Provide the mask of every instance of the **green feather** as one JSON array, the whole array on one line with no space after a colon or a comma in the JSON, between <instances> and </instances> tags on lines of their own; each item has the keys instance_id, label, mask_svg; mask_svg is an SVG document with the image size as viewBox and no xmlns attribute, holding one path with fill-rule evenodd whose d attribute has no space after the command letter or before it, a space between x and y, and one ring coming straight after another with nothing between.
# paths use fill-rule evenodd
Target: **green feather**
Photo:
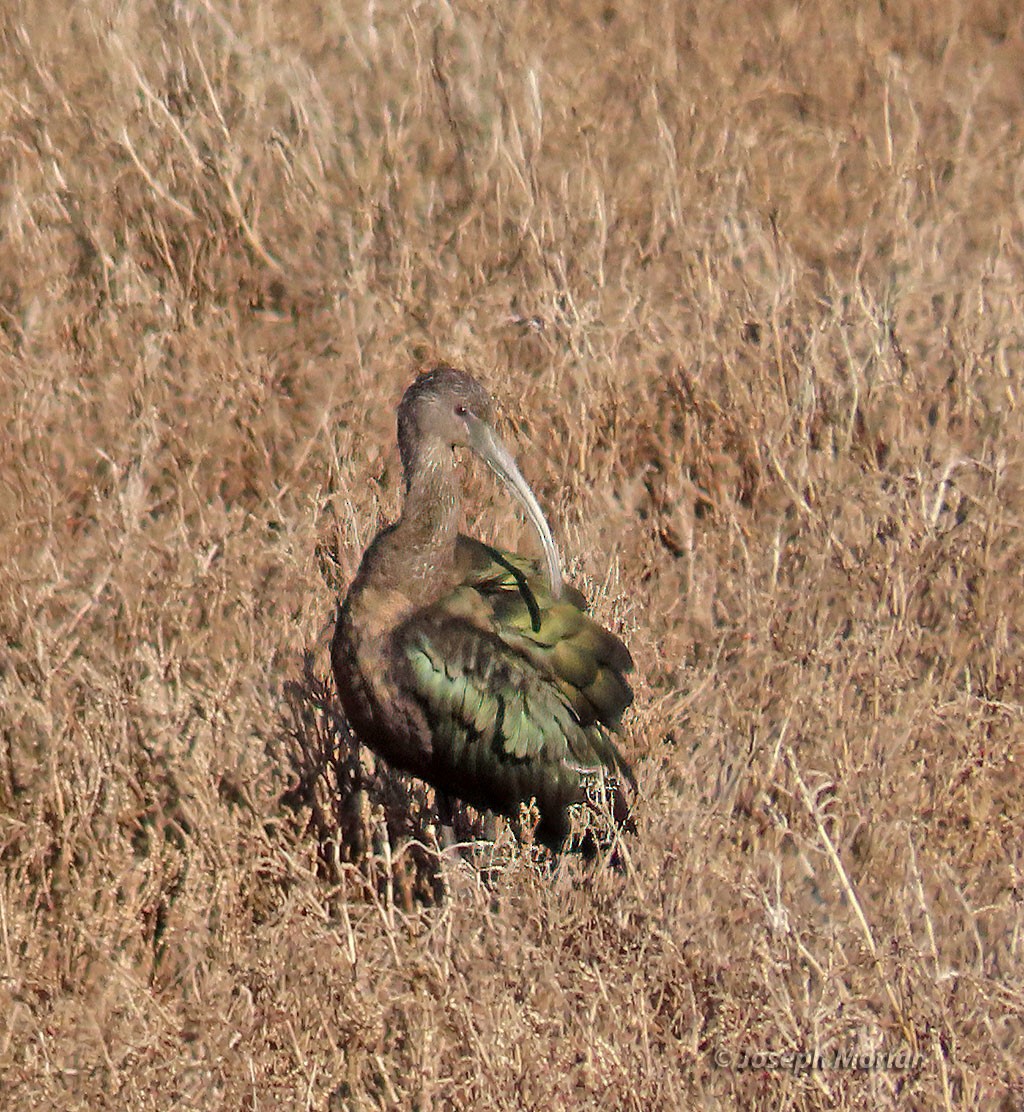
<instances>
[{"instance_id":1,"label":"green feather","mask_svg":"<svg viewBox=\"0 0 1024 1112\"><path fill-rule=\"evenodd\" d=\"M632 692L621 676L612 669L601 669L592 683L583 688L584 694L594 707L602 721L610 725L617 725L622 714L632 699Z\"/></svg>"},{"instance_id":2,"label":"green feather","mask_svg":"<svg viewBox=\"0 0 1024 1112\"><path fill-rule=\"evenodd\" d=\"M559 601L553 600L543 570L534 562L460 538L456 550L457 570L464 581L447 596L417 613L394 634L409 664L408 677L432 735L432 774L443 777L455 794L515 813L519 803L536 797L546 824L544 836L556 845L565 829L564 808L582 793L581 778L604 768L629 780L632 776L607 730L616 728L633 696L624 675L632 669L632 660L621 640L587 615L585 598L567 584Z\"/></svg>"},{"instance_id":3,"label":"green feather","mask_svg":"<svg viewBox=\"0 0 1024 1112\"><path fill-rule=\"evenodd\" d=\"M575 642L564 640L554 645L551 655L552 667L559 677L569 682L577 688L585 688L596 680L598 669L598 664L594 657Z\"/></svg>"},{"instance_id":4,"label":"green feather","mask_svg":"<svg viewBox=\"0 0 1024 1112\"><path fill-rule=\"evenodd\" d=\"M497 700L488 692L479 688L478 693L479 698L472 719L472 725L479 734L485 735L492 731L497 715Z\"/></svg>"}]
</instances>

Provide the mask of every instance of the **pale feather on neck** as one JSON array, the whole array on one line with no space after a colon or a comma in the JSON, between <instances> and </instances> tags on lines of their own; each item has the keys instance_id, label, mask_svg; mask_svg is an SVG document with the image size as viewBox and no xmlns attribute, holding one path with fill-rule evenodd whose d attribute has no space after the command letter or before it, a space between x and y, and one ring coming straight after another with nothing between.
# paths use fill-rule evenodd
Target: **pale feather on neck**
<instances>
[{"instance_id":1,"label":"pale feather on neck","mask_svg":"<svg viewBox=\"0 0 1024 1112\"><path fill-rule=\"evenodd\" d=\"M459 518L459 491L454 454L449 446L438 445L420 453L393 536L396 546L400 546L408 565L407 574L416 579L436 578L440 581L453 565Z\"/></svg>"}]
</instances>

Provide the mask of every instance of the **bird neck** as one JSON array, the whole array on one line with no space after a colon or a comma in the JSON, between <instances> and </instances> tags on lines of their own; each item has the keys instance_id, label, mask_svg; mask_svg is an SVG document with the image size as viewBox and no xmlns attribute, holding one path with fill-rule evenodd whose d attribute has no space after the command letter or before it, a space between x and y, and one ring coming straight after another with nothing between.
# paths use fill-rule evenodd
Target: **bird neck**
<instances>
[{"instance_id":1,"label":"bird neck","mask_svg":"<svg viewBox=\"0 0 1024 1112\"><path fill-rule=\"evenodd\" d=\"M459 487L454 457L450 447L440 446L434 450L417 452L415 465L406 471L406 494L401 514L392 534L395 549L401 553L406 572L411 578L440 583L453 565L459 518Z\"/></svg>"}]
</instances>

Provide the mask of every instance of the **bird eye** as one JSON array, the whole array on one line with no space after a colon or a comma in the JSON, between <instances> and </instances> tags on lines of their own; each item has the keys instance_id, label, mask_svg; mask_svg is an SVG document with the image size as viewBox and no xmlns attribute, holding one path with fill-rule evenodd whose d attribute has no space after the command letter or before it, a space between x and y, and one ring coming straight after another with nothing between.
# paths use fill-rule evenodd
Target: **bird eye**
<instances>
[{"instance_id":1,"label":"bird eye","mask_svg":"<svg viewBox=\"0 0 1024 1112\"><path fill-rule=\"evenodd\" d=\"M457 416L462 417L466 416L468 410L466 406L462 404L457 404L454 411Z\"/></svg>"}]
</instances>

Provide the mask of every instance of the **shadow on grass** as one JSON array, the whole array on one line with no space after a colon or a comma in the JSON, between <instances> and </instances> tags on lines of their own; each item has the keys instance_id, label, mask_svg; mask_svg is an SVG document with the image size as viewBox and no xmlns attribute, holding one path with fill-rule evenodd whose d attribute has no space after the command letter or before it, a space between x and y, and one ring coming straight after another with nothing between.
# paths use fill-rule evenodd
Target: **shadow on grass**
<instances>
[{"instance_id":1,"label":"shadow on grass","mask_svg":"<svg viewBox=\"0 0 1024 1112\"><path fill-rule=\"evenodd\" d=\"M316 842L321 873L330 884L344 884L355 872L375 897L393 899L403 910L439 902L445 895L442 854L447 843L469 844L493 837L494 819L461 804L437 799L431 787L390 768L355 737L341 711L332 682L314 672L312 652L305 652L301 677L288 682L285 689L289 717L282 726L283 749L295 782L281 797L281 803L304 822L304 834Z\"/></svg>"}]
</instances>

